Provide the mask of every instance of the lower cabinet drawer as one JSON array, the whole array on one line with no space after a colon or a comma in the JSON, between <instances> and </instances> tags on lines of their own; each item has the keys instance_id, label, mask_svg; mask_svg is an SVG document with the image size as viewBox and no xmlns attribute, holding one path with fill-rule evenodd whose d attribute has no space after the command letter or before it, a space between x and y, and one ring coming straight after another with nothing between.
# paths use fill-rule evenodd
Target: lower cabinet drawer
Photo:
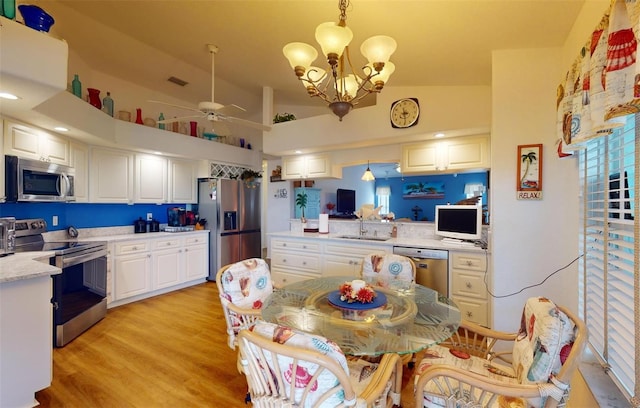
<instances>
[{"instance_id":1,"label":"lower cabinet drawer","mask_svg":"<svg viewBox=\"0 0 640 408\"><path fill-rule=\"evenodd\" d=\"M488 305L486 301L480 301L470 300L467 298L461 298L453 296L453 300L460 310L462 319L470 321L480 325L488 327L489 326L488 317Z\"/></svg>"},{"instance_id":2,"label":"lower cabinet drawer","mask_svg":"<svg viewBox=\"0 0 640 408\"><path fill-rule=\"evenodd\" d=\"M452 295L460 295L483 299L487 299L487 289L484 280L484 274L468 273L456 271L453 273L452 286Z\"/></svg>"},{"instance_id":3,"label":"lower cabinet drawer","mask_svg":"<svg viewBox=\"0 0 640 408\"><path fill-rule=\"evenodd\" d=\"M137 253L147 251L150 249L150 241L130 241L128 242L116 243L115 248L116 255L120 255Z\"/></svg>"},{"instance_id":4,"label":"lower cabinet drawer","mask_svg":"<svg viewBox=\"0 0 640 408\"><path fill-rule=\"evenodd\" d=\"M320 264L318 256L306 255L303 253L299 254L295 254L287 252L272 252L271 264L277 267L282 267L295 270L297 269L310 272L315 272L319 273L320 269Z\"/></svg>"},{"instance_id":5,"label":"lower cabinet drawer","mask_svg":"<svg viewBox=\"0 0 640 408\"><path fill-rule=\"evenodd\" d=\"M319 276L313 275L296 274L288 271L273 270L272 268L271 274L272 280L275 287L281 287L285 285L305 280L317 278Z\"/></svg>"}]
</instances>

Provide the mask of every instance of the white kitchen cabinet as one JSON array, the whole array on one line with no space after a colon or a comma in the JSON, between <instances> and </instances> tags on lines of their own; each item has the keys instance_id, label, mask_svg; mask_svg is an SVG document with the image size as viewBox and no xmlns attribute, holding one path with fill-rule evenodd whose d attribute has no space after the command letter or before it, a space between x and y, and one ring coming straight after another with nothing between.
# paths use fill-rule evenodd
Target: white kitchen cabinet
<instances>
[{"instance_id":1,"label":"white kitchen cabinet","mask_svg":"<svg viewBox=\"0 0 640 408\"><path fill-rule=\"evenodd\" d=\"M89 172L90 180L90 186L89 190L90 202L97 203L125 203L129 204L133 202L133 154L126 151L93 147L90 152L90 168Z\"/></svg>"},{"instance_id":2,"label":"white kitchen cabinet","mask_svg":"<svg viewBox=\"0 0 640 408\"><path fill-rule=\"evenodd\" d=\"M115 248L115 269L114 274L115 300L120 300L145 293L151 290L151 278L152 264L150 246L150 240L135 240L116 243Z\"/></svg>"},{"instance_id":3,"label":"white kitchen cabinet","mask_svg":"<svg viewBox=\"0 0 640 408\"><path fill-rule=\"evenodd\" d=\"M199 235L186 237L183 254L184 258L185 271L184 272L184 281L190 281L196 279L203 278L208 275L209 267L209 238L207 233Z\"/></svg>"},{"instance_id":4,"label":"white kitchen cabinet","mask_svg":"<svg viewBox=\"0 0 640 408\"><path fill-rule=\"evenodd\" d=\"M388 246L362 245L345 245L338 243L328 243L324 244L323 261L322 276L345 276L354 278L360 276L363 261L365 256L374 252L392 252Z\"/></svg>"},{"instance_id":5,"label":"white kitchen cabinet","mask_svg":"<svg viewBox=\"0 0 640 408\"><path fill-rule=\"evenodd\" d=\"M402 145L402 158L401 167L404 174L444 171L478 170L490 168L489 139L485 136L476 136L474 137L462 137L408 144Z\"/></svg>"},{"instance_id":6,"label":"white kitchen cabinet","mask_svg":"<svg viewBox=\"0 0 640 408\"><path fill-rule=\"evenodd\" d=\"M282 179L303 179L326 178L341 178L341 171L337 169L333 165L329 155L307 155L303 156L283 157L282 162Z\"/></svg>"},{"instance_id":7,"label":"white kitchen cabinet","mask_svg":"<svg viewBox=\"0 0 640 408\"><path fill-rule=\"evenodd\" d=\"M453 251L449 251L450 257L451 297L460 309L462 317L465 319L484 326L489 326L489 302L487 284L490 280L486 276L488 272L486 257L484 253L480 254L471 252Z\"/></svg>"},{"instance_id":8,"label":"white kitchen cabinet","mask_svg":"<svg viewBox=\"0 0 640 408\"><path fill-rule=\"evenodd\" d=\"M51 386L52 377L52 330L53 320L51 299L52 293L52 280L50 276L42 276L33 278L0 283L0 343L2 347L2 355L0 359L0 407L30 407L37 403L35 399L35 392Z\"/></svg>"},{"instance_id":9,"label":"white kitchen cabinet","mask_svg":"<svg viewBox=\"0 0 640 408\"><path fill-rule=\"evenodd\" d=\"M88 146L77 143L70 143L70 166L75 168L74 187L75 202L89 202L89 171L88 167L89 159L89 151Z\"/></svg>"},{"instance_id":10,"label":"white kitchen cabinet","mask_svg":"<svg viewBox=\"0 0 640 408\"><path fill-rule=\"evenodd\" d=\"M112 299L107 290L108 307L117 306L189 286L205 278L209 271L209 240L208 231L197 232L166 234L140 234L140 239L116 242L113 246L114 250L109 252L107 267L107 286L110 287L113 283L114 295ZM109 261L114 267L110 269Z\"/></svg>"},{"instance_id":11,"label":"white kitchen cabinet","mask_svg":"<svg viewBox=\"0 0 640 408\"><path fill-rule=\"evenodd\" d=\"M321 276L321 247L320 243L302 240L290 239L282 239L278 238L271 241L271 265L272 279L276 286L280 286L306 279L316 278Z\"/></svg>"},{"instance_id":12,"label":"white kitchen cabinet","mask_svg":"<svg viewBox=\"0 0 640 408\"><path fill-rule=\"evenodd\" d=\"M151 290L159 289L169 287L177 284L182 281L183 269L183 250L181 240L176 236L171 238L155 240L153 244L154 249L152 255L152 283Z\"/></svg>"},{"instance_id":13,"label":"white kitchen cabinet","mask_svg":"<svg viewBox=\"0 0 640 408\"><path fill-rule=\"evenodd\" d=\"M7 120L5 120L4 154L13 155L26 158L66 165L69 165L69 141L33 127L27 126Z\"/></svg>"},{"instance_id":14,"label":"white kitchen cabinet","mask_svg":"<svg viewBox=\"0 0 640 408\"><path fill-rule=\"evenodd\" d=\"M197 203L197 163L190 161L174 159L169 159L169 192L168 203Z\"/></svg>"},{"instance_id":15,"label":"white kitchen cabinet","mask_svg":"<svg viewBox=\"0 0 640 408\"><path fill-rule=\"evenodd\" d=\"M149 154L135 154L135 161L134 196L134 202L139 203L166 203L168 200L168 162L166 158Z\"/></svg>"}]
</instances>

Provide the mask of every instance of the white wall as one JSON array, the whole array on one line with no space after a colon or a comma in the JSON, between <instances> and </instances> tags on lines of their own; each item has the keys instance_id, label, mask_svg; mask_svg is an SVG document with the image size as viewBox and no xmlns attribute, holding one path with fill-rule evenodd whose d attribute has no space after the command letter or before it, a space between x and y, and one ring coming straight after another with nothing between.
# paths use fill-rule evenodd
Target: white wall
<instances>
[{"instance_id":1,"label":"white wall","mask_svg":"<svg viewBox=\"0 0 640 408\"><path fill-rule=\"evenodd\" d=\"M493 268L493 293L498 297L519 291L526 286L538 284L552 273L568 264L578 255L577 238L578 187L577 162L575 158L559 159L556 153L555 91L562 75L561 48L494 51L493 56L493 125L491 143L491 244ZM575 264L551 278L546 283L510 297L494 299L494 328L501 330L513 330L527 297L544 295L577 311L577 269ZM516 199L517 164L520 159L517 154L517 145L543 143L542 200L522 201Z\"/></svg>"}]
</instances>

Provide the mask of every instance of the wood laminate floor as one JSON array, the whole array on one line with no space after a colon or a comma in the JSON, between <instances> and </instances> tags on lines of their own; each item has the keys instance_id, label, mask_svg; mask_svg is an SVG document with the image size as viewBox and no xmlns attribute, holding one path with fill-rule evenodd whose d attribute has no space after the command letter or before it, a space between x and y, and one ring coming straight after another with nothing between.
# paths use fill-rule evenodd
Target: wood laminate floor
<instances>
[{"instance_id":1,"label":"wood laminate floor","mask_svg":"<svg viewBox=\"0 0 640 408\"><path fill-rule=\"evenodd\" d=\"M236 353L227 346L226 328L215 283L207 282L192 287L108 310L108 316L63 348L53 350L53 381L52 386L35 394L42 407L218 407L222 408L245 407L246 382L244 376L238 373L236 366ZM593 407L589 390L578 382L581 378L575 381L571 407ZM404 369L402 403L405 408L413 407L413 370Z\"/></svg>"}]
</instances>

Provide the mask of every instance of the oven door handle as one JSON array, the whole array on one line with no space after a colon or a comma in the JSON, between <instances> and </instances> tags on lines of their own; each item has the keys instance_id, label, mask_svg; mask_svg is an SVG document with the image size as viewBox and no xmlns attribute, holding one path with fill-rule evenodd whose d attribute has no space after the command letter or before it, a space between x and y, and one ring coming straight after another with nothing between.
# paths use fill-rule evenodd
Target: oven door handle
<instances>
[{"instance_id":1,"label":"oven door handle","mask_svg":"<svg viewBox=\"0 0 640 408\"><path fill-rule=\"evenodd\" d=\"M56 264L59 268L64 268L87 262L107 255L107 249L100 249L98 250L87 253L83 253L76 255L72 255L62 256L57 259Z\"/></svg>"}]
</instances>

